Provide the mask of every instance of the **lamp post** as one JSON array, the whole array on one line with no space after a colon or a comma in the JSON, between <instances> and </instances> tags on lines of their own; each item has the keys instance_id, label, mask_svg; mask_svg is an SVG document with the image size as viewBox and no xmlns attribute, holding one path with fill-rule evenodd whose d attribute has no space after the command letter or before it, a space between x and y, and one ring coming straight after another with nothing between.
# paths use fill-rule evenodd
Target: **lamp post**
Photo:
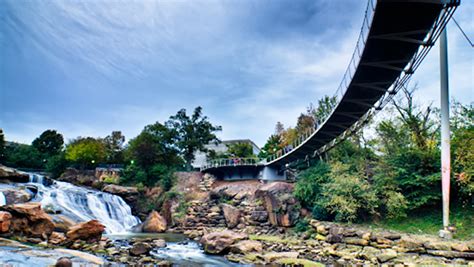
<instances>
[{"instance_id":1,"label":"lamp post","mask_svg":"<svg viewBox=\"0 0 474 267\"><path fill-rule=\"evenodd\" d=\"M445 27L440 38L440 87L441 95L440 99L441 115L441 158L442 192L443 222L443 228L439 233L440 237L448 239L452 239L452 234L448 227L449 227L449 213L450 191L450 174L451 170L450 153L450 136L449 113L449 91L448 68L447 39L447 31Z\"/></svg>"}]
</instances>

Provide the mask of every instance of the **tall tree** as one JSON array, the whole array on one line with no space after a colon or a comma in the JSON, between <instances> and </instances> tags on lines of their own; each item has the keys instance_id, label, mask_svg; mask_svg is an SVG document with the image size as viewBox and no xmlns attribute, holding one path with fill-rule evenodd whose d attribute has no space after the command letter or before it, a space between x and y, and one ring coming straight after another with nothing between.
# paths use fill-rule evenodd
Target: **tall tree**
<instances>
[{"instance_id":1,"label":"tall tree","mask_svg":"<svg viewBox=\"0 0 474 267\"><path fill-rule=\"evenodd\" d=\"M4 136L3 129L0 129L0 163L3 163L3 161L5 157L5 140Z\"/></svg>"},{"instance_id":2,"label":"tall tree","mask_svg":"<svg viewBox=\"0 0 474 267\"><path fill-rule=\"evenodd\" d=\"M281 135L285 130L284 125L279 121L278 121L275 126L275 134L277 135Z\"/></svg>"},{"instance_id":3,"label":"tall tree","mask_svg":"<svg viewBox=\"0 0 474 267\"><path fill-rule=\"evenodd\" d=\"M247 158L249 158L254 157L253 148L251 144L247 142L238 142L240 143L235 143L227 146L228 148L227 153L228 153L230 157Z\"/></svg>"},{"instance_id":4,"label":"tall tree","mask_svg":"<svg viewBox=\"0 0 474 267\"><path fill-rule=\"evenodd\" d=\"M207 116L203 116L202 111L202 107L197 106L192 115L188 116L185 109L178 111L176 115L170 117L170 118L165 124L174 137L175 144L186 163L186 168L191 171L192 167L191 164L195 157L195 152L200 151L207 152L205 145L211 142L217 142L219 141L215 134L215 132L222 130L221 126L214 125L210 123Z\"/></svg>"},{"instance_id":5,"label":"tall tree","mask_svg":"<svg viewBox=\"0 0 474 267\"><path fill-rule=\"evenodd\" d=\"M36 148L39 152L48 157L54 155L58 154L62 149L64 144L64 140L62 135L55 130L46 130L38 137L32 142L32 146Z\"/></svg>"},{"instance_id":6,"label":"tall tree","mask_svg":"<svg viewBox=\"0 0 474 267\"><path fill-rule=\"evenodd\" d=\"M125 136L123 135L121 131L113 131L111 134L104 138L104 142L106 149L107 157L107 161L110 163L119 163L123 162L123 146L125 142Z\"/></svg>"},{"instance_id":7,"label":"tall tree","mask_svg":"<svg viewBox=\"0 0 474 267\"><path fill-rule=\"evenodd\" d=\"M331 113L335 107L337 103L337 101L336 97L330 97L326 95L318 101L318 104L316 109L314 109L314 113L315 121L318 123L322 123Z\"/></svg>"},{"instance_id":8,"label":"tall tree","mask_svg":"<svg viewBox=\"0 0 474 267\"><path fill-rule=\"evenodd\" d=\"M106 149L104 144L102 140L89 137L83 138L82 136L71 142L66 148L66 159L72 162L78 164L82 168L93 167L97 164L104 161L106 157Z\"/></svg>"}]
</instances>

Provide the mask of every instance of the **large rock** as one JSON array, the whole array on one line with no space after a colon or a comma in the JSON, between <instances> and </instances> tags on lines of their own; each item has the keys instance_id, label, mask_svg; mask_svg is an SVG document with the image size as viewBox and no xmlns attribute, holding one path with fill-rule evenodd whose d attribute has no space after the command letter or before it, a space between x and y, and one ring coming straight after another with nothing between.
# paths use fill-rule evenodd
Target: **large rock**
<instances>
[{"instance_id":1,"label":"large rock","mask_svg":"<svg viewBox=\"0 0 474 267\"><path fill-rule=\"evenodd\" d=\"M12 217L10 231L14 233L20 233L26 236L31 237L37 237L45 239L52 233L54 228L54 224L50 216L44 212L41 208L41 204L33 202L19 204L9 205L0 207L0 210L6 211L10 213Z\"/></svg>"},{"instance_id":2,"label":"large rock","mask_svg":"<svg viewBox=\"0 0 474 267\"><path fill-rule=\"evenodd\" d=\"M24 183L29 182L29 175L25 173L21 173L16 170L12 168L7 167L3 165L0 165L0 181L7 182L17 182Z\"/></svg>"},{"instance_id":3,"label":"large rock","mask_svg":"<svg viewBox=\"0 0 474 267\"><path fill-rule=\"evenodd\" d=\"M238 225L240 217L241 217L241 213L239 209L231 205L227 204L223 203L225 204L221 204L221 207L223 211L227 226L229 227L227 228L233 228Z\"/></svg>"},{"instance_id":4,"label":"large rock","mask_svg":"<svg viewBox=\"0 0 474 267\"><path fill-rule=\"evenodd\" d=\"M275 226L280 226L289 227L294 225L298 219L300 214L300 206L293 194L294 184L283 182L272 182L263 186L256 191L256 196L262 199L266 210L268 214L270 223Z\"/></svg>"},{"instance_id":5,"label":"large rock","mask_svg":"<svg viewBox=\"0 0 474 267\"><path fill-rule=\"evenodd\" d=\"M93 241L99 241L106 227L97 220L91 220L87 222L78 223L70 228L66 235L68 243L70 243L76 240Z\"/></svg>"},{"instance_id":6,"label":"large rock","mask_svg":"<svg viewBox=\"0 0 474 267\"><path fill-rule=\"evenodd\" d=\"M57 180L64 181L78 185L82 185L89 186L97 188L99 186L100 182L95 176L95 172L92 170L79 170L72 168L68 168Z\"/></svg>"},{"instance_id":7,"label":"large rock","mask_svg":"<svg viewBox=\"0 0 474 267\"><path fill-rule=\"evenodd\" d=\"M226 230L218 232L213 232L205 235L201 238L200 242L203 246L206 253L213 254L219 254L224 253L228 251L231 245L235 244L238 241L248 238L247 234L234 232L229 230Z\"/></svg>"},{"instance_id":8,"label":"large rock","mask_svg":"<svg viewBox=\"0 0 474 267\"><path fill-rule=\"evenodd\" d=\"M256 181L218 181L210 193L211 198L216 199L234 199L239 201L245 199L253 199L255 196L256 189L260 186L260 182Z\"/></svg>"},{"instance_id":9,"label":"large rock","mask_svg":"<svg viewBox=\"0 0 474 267\"><path fill-rule=\"evenodd\" d=\"M252 240L243 240L238 242L230 247L230 251L233 253L243 254L254 253L261 253L263 249L263 248L262 244L258 241Z\"/></svg>"},{"instance_id":10,"label":"large rock","mask_svg":"<svg viewBox=\"0 0 474 267\"><path fill-rule=\"evenodd\" d=\"M165 219L156 211L152 211L148 216L142 226L142 230L143 232L152 233L160 233L166 231L167 227L167 223Z\"/></svg>"},{"instance_id":11,"label":"large rock","mask_svg":"<svg viewBox=\"0 0 474 267\"><path fill-rule=\"evenodd\" d=\"M21 187L14 188L10 188L2 190L1 191L5 197L6 201L6 204L16 204L28 202L35 196L35 192L37 192L37 189L31 186L25 187L27 186L19 186Z\"/></svg>"},{"instance_id":12,"label":"large rock","mask_svg":"<svg viewBox=\"0 0 474 267\"><path fill-rule=\"evenodd\" d=\"M138 199L139 192L137 188L135 187L128 187L111 184L110 184L103 187L102 191L116 195L117 195L123 198L128 204L132 205L136 204L136 202Z\"/></svg>"},{"instance_id":13,"label":"large rock","mask_svg":"<svg viewBox=\"0 0 474 267\"><path fill-rule=\"evenodd\" d=\"M147 255L151 251L152 247L152 246L144 242L137 242L133 244L129 252L130 252L130 254L134 256Z\"/></svg>"},{"instance_id":14,"label":"large rock","mask_svg":"<svg viewBox=\"0 0 474 267\"><path fill-rule=\"evenodd\" d=\"M0 211L0 233L5 233L9 232L9 230L11 223L12 215L8 212L4 211Z\"/></svg>"}]
</instances>

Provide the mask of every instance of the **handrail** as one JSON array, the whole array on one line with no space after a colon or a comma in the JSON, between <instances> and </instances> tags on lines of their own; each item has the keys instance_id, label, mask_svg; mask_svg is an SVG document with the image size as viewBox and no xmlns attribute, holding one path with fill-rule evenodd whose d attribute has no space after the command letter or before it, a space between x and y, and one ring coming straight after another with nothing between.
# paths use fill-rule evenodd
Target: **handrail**
<instances>
[{"instance_id":1,"label":"handrail","mask_svg":"<svg viewBox=\"0 0 474 267\"><path fill-rule=\"evenodd\" d=\"M230 166L255 166L260 165L263 163L257 158L241 158L235 157L237 158L222 158L211 160L210 160L204 165L200 167L201 171L204 170L211 168Z\"/></svg>"}]
</instances>

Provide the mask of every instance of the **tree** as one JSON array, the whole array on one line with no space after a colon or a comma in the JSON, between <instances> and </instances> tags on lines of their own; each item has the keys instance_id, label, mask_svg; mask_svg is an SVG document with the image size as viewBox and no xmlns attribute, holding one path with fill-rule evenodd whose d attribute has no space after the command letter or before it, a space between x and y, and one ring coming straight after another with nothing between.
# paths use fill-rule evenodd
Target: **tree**
<instances>
[{"instance_id":1,"label":"tree","mask_svg":"<svg viewBox=\"0 0 474 267\"><path fill-rule=\"evenodd\" d=\"M265 144L261 150L258 156L259 158L264 159L275 153L281 148L281 136L275 134L270 136Z\"/></svg>"},{"instance_id":2,"label":"tree","mask_svg":"<svg viewBox=\"0 0 474 267\"><path fill-rule=\"evenodd\" d=\"M284 125L280 122L278 121L276 125L275 126L275 135L281 135L285 130L285 129Z\"/></svg>"},{"instance_id":3,"label":"tree","mask_svg":"<svg viewBox=\"0 0 474 267\"><path fill-rule=\"evenodd\" d=\"M126 152L127 160L134 160L136 164L146 171L156 164L166 164L172 166L180 165L182 162L179 157L179 151L174 142L174 133L162 124L157 121L155 124L147 125L141 133L136 137L130 140Z\"/></svg>"},{"instance_id":4,"label":"tree","mask_svg":"<svg viewBox=\"0 0 474 267\"><path fill-rule=\"evenodd\" d=\"M32 146L34 147L41 153L46 157L49 157L58 154L62 149L64 144L64 140L62 135L55 130L46 130L38 137L32 142Z\"/></svg>"},{"instance_id":5,"label":"tree","mask_svg":"<svg viewBox=\"0 0 474 267\"><path fill-rule=\"evenodd\" d=\"M337 100L336 97L333 97L325 96L319 100L317 108L313 111L314 113L315 120L317 123L321 123L330 115L337 104Z\"/></svg>"},{"instance_id":6,"label":"tree","mask_svg":"<svg viewBox=\"0 0 474 267\"><path fill-rule=\"evenodd\" d=\"M89 137L83 138L82 136L71 142L66 148L66 159L74 163L78 164L81 168L94 167L96 164L104 161L106 157L106 149L104 144L102 140Z\"/></svg>"},{"instance_id":7,"label":"tree","mask_svg":"<svg viewBox=\"0 0 474 267\"><path fill-rule=\"evenodd\" d=\"M30 145L15 143L10 143L8 147L5 148L5 165L12 167L19 168L41 169L43 166L43 161L41 155L37 149Z\"/></svg>"},{"instance_id":8,"label":"tree","mask_svg":"<svg viewBox=\"0 0 474 267\"><path fill-rule=\"evenodd\" d=\"M230 157L245 158L250 158L255 156L253 152L253 148L251 144L247 142L241 142L237 143L234 143L230 145L227 146L228 150L227 151Z\"/></svg>"},{"instance_id":9,"label":"tree","mask_svg":"<svg viewBox=\"0 0 474 267\"><path fill-rule=\"evenodd\" d=\"M185 109L181 109L176 115L170 117L170 118L165 124L172 134L174 142L185 162L187 170L191 170L192 168L191 164L195 157L194 154L198 151L207 152L205 145L211 142L217 142L219 141L215 134L215 132L222 130L221 126L217 126L210 123L207 116L203 116L202 112L202 108L198 106L195 109L191 117L188 116Z\"/></svg>"},{"instance_id":10,"label":"tree","mask_svg":"<svg viewBox=\"0 0 474 267\"><path fill-rule=\"evenodd\" d=\"M123 158L123 146L125 142L125 137L122 133L121 131L113 131L111 134L104 138L104 142L106 149L107 157L107 161L110 163L122 163L124 159Z\"/></svg>"}]
</instances>

